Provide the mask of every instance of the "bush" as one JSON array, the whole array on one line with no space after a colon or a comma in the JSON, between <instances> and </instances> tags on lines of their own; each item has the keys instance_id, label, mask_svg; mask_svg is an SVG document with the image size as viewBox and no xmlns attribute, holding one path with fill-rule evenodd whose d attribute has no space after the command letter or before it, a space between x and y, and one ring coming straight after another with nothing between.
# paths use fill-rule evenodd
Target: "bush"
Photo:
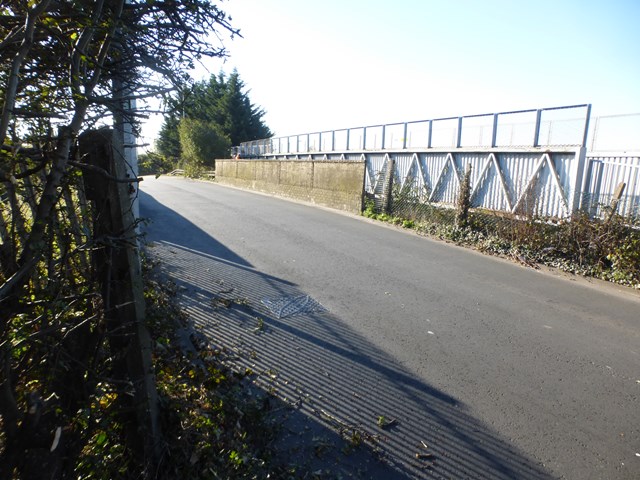
<instances>
[{"instance_id":1,"label":"bush","mask_svg":"<svg viewBox=\"0 0 640 480\"><path fill-rule=\"evenodd\" d=\"M229 137L225 135L217 124L189 118L183 118L180 122L178 129L182 154L182 162L186 174L190 176L209 168L215 168L215 158L228 158L231 145Z\"/></svg>"},{"instance_id":2,"label":"bush","mask_svg":"<svg viewBox=\"0 0 640 480\"><path fill-rule=\"evenodd\" d=\"M161 174L168 173L177 168L177 162L173 159L169 158L154 152L141 153L138 158L139 174L142 175Z\"/></svg>"}]
</instances>

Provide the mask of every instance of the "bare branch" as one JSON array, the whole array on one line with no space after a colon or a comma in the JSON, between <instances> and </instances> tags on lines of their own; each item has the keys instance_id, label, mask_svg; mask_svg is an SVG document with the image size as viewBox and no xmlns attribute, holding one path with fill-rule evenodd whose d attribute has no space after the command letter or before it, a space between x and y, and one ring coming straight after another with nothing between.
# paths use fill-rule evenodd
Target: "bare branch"
<instances>
[{"instance_id":1,"label":"bare branch","mask_svg":"<svg viewBox=\"0 0 640 480\"><path fill-rule=\"evenodd\" d=\"M142 177L132 178L118 178L110 174L105 170L97 166L73 161L69 161L68 164L80 169L89 171L94 172L98 174L107 179L116 183L138 183L144 180Z\"/></svg>"},{"instance_id":2,"label":"bare branch","mask_svg":"<svg viewBox=\"0 0 640 480\"><path fill-rule=\"evenodd\" d=\"M18 51L13 60L5 94L5 99L0 120L0 140L4 140L6 136L11 114L14 108L20 72L23 63L33 43L33 39L34 31L37 19L48 7L50 0L43 0L28 11L24 32L23 40Z\"/></svg>"}]
</instances>

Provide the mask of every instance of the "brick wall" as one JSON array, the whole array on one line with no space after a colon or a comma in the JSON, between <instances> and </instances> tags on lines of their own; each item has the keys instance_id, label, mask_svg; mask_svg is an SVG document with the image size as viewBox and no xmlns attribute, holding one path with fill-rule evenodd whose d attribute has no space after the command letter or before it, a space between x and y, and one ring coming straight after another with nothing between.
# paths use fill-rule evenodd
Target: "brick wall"
<instances>
[{"instance_id":1,"label":"brick wall","mask_svg":"<svg viewBox=\"0 0 640 480\"><path fill-rule=\"evenodd\" d=\"M364 161L290 160L222 160L216 159L216 181L219 183L305 201L358 214L362 208L365 168Z\"/></svg>"}]
</instances>

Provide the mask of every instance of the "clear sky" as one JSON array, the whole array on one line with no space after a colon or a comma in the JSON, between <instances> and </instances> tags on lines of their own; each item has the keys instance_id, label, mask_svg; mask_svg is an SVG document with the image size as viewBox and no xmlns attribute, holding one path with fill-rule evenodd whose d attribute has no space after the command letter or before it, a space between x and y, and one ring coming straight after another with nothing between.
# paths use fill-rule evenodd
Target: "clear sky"
<instances>
[{"instance_id":1,"label":"clear sky","mask_svg":"<svg viewBox=\"0 0 640 480\"><path fill-rule=\"evenodd\" d=\"M250 91L250 99L266 111L265 122L277 136L357 126L530 108L592 103L594 116L640 112L640 0L226 0L220 6L229 13L243 37L224 41L231 56L224 62L218 59L205 64L211 73L236 68ZM158 127L157 119L143 129L144 136L152 140ZM210 76L203 68L194 73L198 79Z\"/></svg>"}]
</instances>

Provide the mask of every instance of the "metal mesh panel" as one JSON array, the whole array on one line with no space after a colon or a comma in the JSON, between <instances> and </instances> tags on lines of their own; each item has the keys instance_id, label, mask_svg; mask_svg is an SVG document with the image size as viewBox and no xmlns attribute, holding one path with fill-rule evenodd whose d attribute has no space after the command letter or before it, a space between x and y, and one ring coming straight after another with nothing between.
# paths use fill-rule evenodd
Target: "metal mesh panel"
<instances>
[{"instance_id":1,"label":"metal mesh panel","mask_svg":"<svg viewBox=\"0 0 640 480\"><path fill-rule=\"evenodd\" d=\"M434 120L432 126L431 147L438 148L438 147L451 148L456 146L457 134L458 119L452 119Z\"/></svg>"},{"instance_id":2,"label":"metal mesh panel","mask_svg":"<svg viewBox=\"0 0 640 480\"><path fill-rule=\"evenodd\" d=\"M410 122L407 126L407 140L406 147L409 149L418 149L427 148L429 145L429 129L430 121L425 121L423 122Z\"/></svg>"},{"instance_id":3,"label":"metal mesh panel","mask_svg":"<svg viewBox=\"0 0 640 480\"><path fill-rule=\"evenodd\" d=\"M379 150L383 148L384 136L384 126L374 126L372 127L368 127L365 129L366 133L364 150Z\"/></svg>"},{"instance_id":4,"label":"metal mesh panel","mask_svg":"<svg viewBox=\"0 0 640 480\"><path fill-rule=\"evenodd\" d=\"M405 136L405 124L395 124L393 125L388 125L386 128L383 149L398 150L403 149L406 141Z\"/></svg>"},{"instance_id":5,"label":"metal mesh panel","mask_svg":"<svg viewBox=\"0 0 640 480\"><path fill-rule=\"evenodd\" d=\"M588 142L591 150L595 152L610 151L640 151L640 113L635 114L607 116L596 117L592 122L591 131L591 135Z\"/></svg>"},{"instance_id":6,"label":"metal mesh panel","mask_svg":"<svg viewBox=\"0 0 640 480\"><path fill-rule=\"evenodd\" d=\"M484 115L482 116L472 117L463 119L463 126L461 134L461 147L491 147L492 145L494 115Z\"/></svg>"},{"instance_id":7,"label":"metal mesh panel","mask_svg":"<svg viewBox=\"0 0 640 480\"><path fill-rule=\"evenodd\" d=\"M536 116L536 111L523 112L504 114L499 115L496 140L496 146L502 147L517 146L527 146L532 145L535 136Z\"/></svg>"},{"instance_id":8,"label":"metal mesh panel","mask_svg":"<svg viewBox=\"0 0 640 480\"><path fill-rule=\"evenodd\" d=\"M538 137L538 143L541 145L553 146L576 145L582 144L584 140L585 118L585 112L583 108L576 108L574 109L551 109L542 111Z\"/></svg>"}]
</instances>

